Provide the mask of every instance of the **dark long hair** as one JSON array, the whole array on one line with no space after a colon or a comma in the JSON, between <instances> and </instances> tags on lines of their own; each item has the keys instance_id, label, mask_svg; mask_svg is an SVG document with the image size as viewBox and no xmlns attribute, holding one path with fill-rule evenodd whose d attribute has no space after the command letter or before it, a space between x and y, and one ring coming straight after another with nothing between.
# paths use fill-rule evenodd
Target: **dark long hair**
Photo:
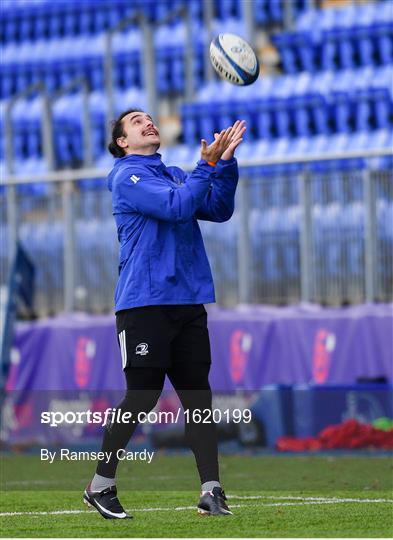
<instances>
[{"instance_id":1,"label":"dark long hair","mask_svg":"<svg viewBox=\"0 0 393 540\"><path fill-rule=\"evenodd\" d=\"M116 141L120 137L125 136L124 128L122 120L127 115L134 112L144 112L139 109L130 109L121 113L117 119L112 122L112 139L108 146L108 150L113 156L117 158L124 157L126 154L123 148L118 145Z\"/></svg>"}]
</instances>

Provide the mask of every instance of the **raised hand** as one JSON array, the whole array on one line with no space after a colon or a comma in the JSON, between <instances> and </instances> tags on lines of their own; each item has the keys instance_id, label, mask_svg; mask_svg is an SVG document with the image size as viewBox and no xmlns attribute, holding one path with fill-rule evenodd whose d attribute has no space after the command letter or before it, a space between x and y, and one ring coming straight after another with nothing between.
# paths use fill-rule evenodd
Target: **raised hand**
<instances>
[{"instance_id":1,"label":"raised hand","mask_svg":"<svg viewBox=\"0 0 393 540\"><path fill-rule=\"evenodd\" d=\"M246 130L245 121L238 121L232 126L231 139L230 143L228 147L221 156L221 159L226 160L233 158L236 149L243 140L243 135ZM216 132L214 135L215 139L220 135Z\"/></svg>"},{"instance_id":2,"label":"raised hand","mask_svg":"<svg viewBox=\"0 0 393 540\"><path fill-rule=\"evenodd\" d=\"M233 128L230 127L215 134L215 140L209 146L204 138L201 141L201 158L209 162L216 163L220 159L223 154L229 147L231 143L232 139L232 132Z\"/></svg>"},{"instance_id":3,"label":"raised hand","mask_svg":"<svg viewBox=\"0 0 393 540\"><path fill-rule=\"evenodd\" d=\"M238 119L233 126L232 131L231 143L221 157L221 159L227 160L233 158L236 149L243 140L243 136L246 130L245 120L239 121Z\"/></svg>"}]
</instances>

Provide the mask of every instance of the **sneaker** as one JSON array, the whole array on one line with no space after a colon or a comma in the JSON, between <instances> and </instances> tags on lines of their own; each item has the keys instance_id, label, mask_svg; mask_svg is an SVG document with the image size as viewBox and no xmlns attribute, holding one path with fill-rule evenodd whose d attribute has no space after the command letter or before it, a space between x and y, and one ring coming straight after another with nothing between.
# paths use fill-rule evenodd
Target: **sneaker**
<instances>
[{"instance_id":1,"label":"sneaker","mask_svg":"<svg viewBox=\"0 0 393 540\"><path fill-rule=\"evenodd\" d=\"M125 512L117 497L117 489L115 485L100 492L94 492L90 490L90 484L89 484L83 494L83 502L89 507L93 506L106 519L128 519L133 517Z\"/></svg>"},{"instance_id":2,"label":"sneaker","mask_svg":"<svg viewBox=\"0 0 393 540\"><path fill-rule=\"evenodd\" d=\"M225 501L227 500L224 491L219 487L214 487L212 491L207 492L200 497L199 503L197 507L199 514L206 515L232 515L232 513L229 509Z\"/></svg>"}]
</instances>

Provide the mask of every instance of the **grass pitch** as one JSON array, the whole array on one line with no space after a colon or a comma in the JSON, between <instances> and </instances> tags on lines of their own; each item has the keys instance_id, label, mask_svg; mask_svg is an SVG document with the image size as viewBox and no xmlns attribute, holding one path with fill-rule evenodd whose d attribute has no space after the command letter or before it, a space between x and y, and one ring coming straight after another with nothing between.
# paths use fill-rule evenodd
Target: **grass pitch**
<instances>
[{"instance_id":1,"label":"grass pitch","mask_svg":"<svg viewBox=\"0 0 393 540\"><path fill-rule=\"evenodd\" d=\"M124 507L134 516L134 520L116 521L102 519L95 510L86 510L82 502L82 492L94 469L94 463L78 462L71 463L56 461L51 465L40 462L39 456L1 455L1 491L0 529L2 537L243 537L393 537L393 465L391 457L377 455L329 456L238 455L221 457L221 475L234 515L226 517L200 517L196 512L198 497L198 481L193 456L172 454L156 456L150 465L122 463L119 468L119 497Z\"/></svg>"}]
</instances>

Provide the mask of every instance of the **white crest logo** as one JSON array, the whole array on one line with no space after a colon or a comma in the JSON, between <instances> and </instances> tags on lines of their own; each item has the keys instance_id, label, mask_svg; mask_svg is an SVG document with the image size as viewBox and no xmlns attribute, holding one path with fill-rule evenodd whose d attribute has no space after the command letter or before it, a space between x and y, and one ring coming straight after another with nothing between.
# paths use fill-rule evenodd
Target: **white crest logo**
<instances>
[{"instance_id":1,"label":"white crest logo","mask_svg":"<svg viewBox=\"0 0 393 540\"><path fill-rule=\"evenodd\" d=\"M140 179L140 178L133 174L130 178L130 179L135 185Z\"/></svg>"},{"instance_id":2,"label":"white crest logo","mask_svg":"<svg viewBox=\"0 0 393 540\"><path fill-rule=\"evenodd\" d=\"M148 348L148 344L146 343L141 343L136 346L135 353L138 355L145 355L149 353Z\"/></svg>"}]
</instances>

